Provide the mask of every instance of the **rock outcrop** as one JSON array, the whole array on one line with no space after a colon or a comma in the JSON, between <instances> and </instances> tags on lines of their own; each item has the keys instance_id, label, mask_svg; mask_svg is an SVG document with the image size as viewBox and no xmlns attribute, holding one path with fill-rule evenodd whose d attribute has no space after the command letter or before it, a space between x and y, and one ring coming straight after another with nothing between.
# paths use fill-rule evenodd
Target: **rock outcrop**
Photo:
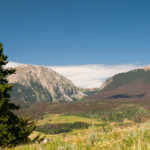
<instances>
[{"instance_id":1,"label":"rock outcrop","mask_svg":"<svg viewBox=\"0 0 150 150\"><path fill-rule=\"evenodd\" d=\"M84 95L72 82L61 75L50 69L45 67L39 66L25 65L21 65L16 68L16 73L8 77L9 83L13 83L14 85L13 90L10 92L12 101L13 100L18 100L34 102L47 102L49 101L54 102L73 101L73 100L82 98Z\"/></svg>"}]
</instances>

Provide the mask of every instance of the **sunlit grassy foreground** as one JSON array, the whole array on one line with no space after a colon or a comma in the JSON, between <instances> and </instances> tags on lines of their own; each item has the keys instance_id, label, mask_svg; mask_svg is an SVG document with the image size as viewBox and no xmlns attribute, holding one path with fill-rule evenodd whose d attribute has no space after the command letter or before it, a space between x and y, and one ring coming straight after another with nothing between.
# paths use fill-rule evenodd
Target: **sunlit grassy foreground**
<instances>
[{"instance_id":1,"label":"sunlit grassy foreground","mask_svg":"<svg viewBox=\"0 0 150 150\"><path fill-rule=\"evenodd\" d=\"M88 129L71 131L71 133L52 136L49 142L45 144L35 144L19 146L13 149L16 150L150 150L150 121L149 121L145 123L137 124L133 123L129 124L125 121L122 126L111 123L108 128L105 129L105 130L101 127L99 127L93 126Z\"/></svg>"}]
</instances>

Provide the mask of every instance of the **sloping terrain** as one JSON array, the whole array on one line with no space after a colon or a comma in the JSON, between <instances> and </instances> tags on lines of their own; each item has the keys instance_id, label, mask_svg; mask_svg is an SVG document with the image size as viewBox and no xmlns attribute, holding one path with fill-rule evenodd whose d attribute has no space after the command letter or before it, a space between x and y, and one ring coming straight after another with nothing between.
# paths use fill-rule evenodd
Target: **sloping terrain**
<instances>
[{"instance_id":1,"label":"sloping terrain","mask_svg":"<svg viewBox=\"0 0 150 150\"><path fill-rule=\"evenodd\" d=\"M72 101L79 98L82 98L84 95L72 82L61 75L52 70L51 69L39 66L25 65L21 65L23 66L18 66L16 69L16 73L8 77L9 83L13 83L14 85L13 89L10 94L11 94L11 99L13 100L17 100L33 102L46 102L50 101L53 102L68 101Z\"/></svg>"},{"instance_id":2,"label":"sloping terrain","mask_svg":"<svg viewBox=\"0 0 150 150\"><path fill-rule=\"evenodd\" d=\"M124 73L121 73L114 76L110 78L102 85L101 90L100 92L94 95L89 96L88 99L96 100L105 99L113 99L126 98L135 99L139 98L142 99L146 99L150 98L150 69L147 67L143 68L145 69L138 69Z\"/></svg>"},{"instance_id":3,"label":"sloping terrain","mask_svg":"<svg viewBox=\"0 0 150 150\"><path fill-rule=\"evenodd\" d=\"M14 102L22 105L20 111L15 111L16 114L23 117L28 111L30 116L38 121L36 130L30 138L37 136L41 132L41 138L45 136L48 141L46 144L26 145L28 146L22 148L31 149L38 149L39 147L45 149L89 149L93 150L98 149L109 149L113 150L120 149L149 149L150 133L150 124L149 120L150 116L150 108L149 91L150 87L149 82L149 76L150 70L135 70L127 73L131 74L135 72L140 73L139 77L135 78L128 76L128 82L126 84L122 82L120 85L115 88L115 86L111 89L105 91L105 88L100 92L94 95L89 96L80 101L75 102L61 103L53 103L49 102L43 103L25 103L20 101ZM23 147L17 147L16 150L20 149ZM111 82L114 82L113 76ZM110 82L106 85L109 86ZM114 83L115 85L118 83Z\"/></svg>"}]
</instances>

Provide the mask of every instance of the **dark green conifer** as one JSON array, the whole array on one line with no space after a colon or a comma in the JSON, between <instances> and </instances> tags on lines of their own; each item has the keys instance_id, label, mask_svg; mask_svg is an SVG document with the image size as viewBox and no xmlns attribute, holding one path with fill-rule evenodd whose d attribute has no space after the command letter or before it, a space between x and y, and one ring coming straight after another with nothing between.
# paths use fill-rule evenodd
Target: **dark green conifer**
<instances>
[{"instance_id":1,"label":"dark green conifer","mask_svg":"<svg viewBox=\"0 0 150 150\"><path fill-rule=\"evenodd\" d=\"M13 110L18 110L19 108L19 106L14 105L16 104L11 103L9 98L10 98L9 92L10 92L13 86L14 85L9 84L7 79L7 75L8 76L14 73L15 73L15 69L7 68L5 68L5 66L8 62L7 60L7 56L4 55L3 50L3 46L0 42L0 147L8 147L15 146L19 144L24 144L30 141L29 136L33 131L35 128L35 122L29 120L31 119L27 118L21 118L17 116L13 113Z\"/></svg>"}]
</instances>

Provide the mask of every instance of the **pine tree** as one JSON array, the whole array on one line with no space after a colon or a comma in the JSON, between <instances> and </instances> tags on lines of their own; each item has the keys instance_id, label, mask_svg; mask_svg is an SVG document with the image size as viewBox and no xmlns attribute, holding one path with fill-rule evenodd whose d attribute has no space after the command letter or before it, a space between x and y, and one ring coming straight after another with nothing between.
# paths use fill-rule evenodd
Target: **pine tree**
<instances>
[{"instance_id":1,"label":"pine tree","mask_svg":"<svg viewBox=\"0 0 150 150\"><path fill-rule=\"evenodd\" d=\"M24 144L30 141L29 136L33 131L35 128L35 122L30 120L29 118L21 118L17 116L13 113L13 110L18 110L19 108L19 106L17 106L14 104L10 102L10 96L9 92L10 92L13 86L14 85L9 84L7 79L8 75L15 73L15 69L8 69L4 66L8 63L7 59L8 57L4 55L3 50L3 46L0 42L0 147L8 147L15 146L19 144Z\"/></svg>"}]
</instances>

